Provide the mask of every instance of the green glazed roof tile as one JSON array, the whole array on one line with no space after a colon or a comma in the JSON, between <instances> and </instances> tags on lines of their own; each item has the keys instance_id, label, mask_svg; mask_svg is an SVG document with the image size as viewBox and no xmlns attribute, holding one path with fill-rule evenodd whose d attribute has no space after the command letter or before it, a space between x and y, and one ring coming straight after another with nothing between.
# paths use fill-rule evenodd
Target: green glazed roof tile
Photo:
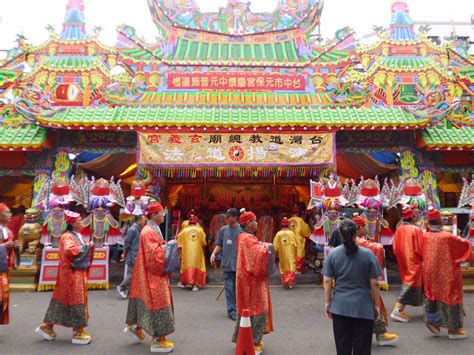
<instances>
[{"instance_id":1,"label":"green glazed roof tile","mask_svg":"<svg viewBox=\"0 0 474 355\"><path fill-rule=\"evenodd\" d=\"M44 125L67 127L138 127L172 126L201 127L234 127L298 126L339 128L344 127L366 129L376 128L389 129L393 127L414 128L426 125L427 119L417 119L414 115L399 108L371 109L362 108L354 109L331 109L304 107L300 108L293 107L289 108L267 107L255 109L247 108L225 108L217 107L209 108L187 107L163 107L145 108L122 107L118 108L69 108L51 117L40 117L39 122Z\"/></svg>"},{"instance_id":2,"label":"green glazed roof tile","mask_svg":"<svg viewBox=\"0 0 474 355\"><path fill-rule=\"evenodd\" d=\"M422 131L422 137L429 148L450 149L474 149L474 127L449 128L443 127L428 127Z\"/></svg>"},{"instance_id":3,"label":"green glazed roof tile","mask_svg":"<svg viewBox=\"0 0 474 355\"><path fill-rule=\"evenodd\" d=\"M27 125L22 126L17 128L9 126L0 126L0 149L23 149L27 150L36 149L41 149L46 139L47 133L47 129L39 126Z\"/></svg>"}]
</instances>

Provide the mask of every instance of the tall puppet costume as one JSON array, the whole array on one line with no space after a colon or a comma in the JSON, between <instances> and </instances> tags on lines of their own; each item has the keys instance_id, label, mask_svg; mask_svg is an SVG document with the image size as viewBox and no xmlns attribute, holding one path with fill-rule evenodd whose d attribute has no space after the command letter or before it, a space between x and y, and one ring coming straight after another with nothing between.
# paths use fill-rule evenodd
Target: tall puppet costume
<instances>
[{"instance_id":1,"label":"tall puppet costume","mask_svg":"<svg viewBox=\"0 0 474 355\"><path fill-rule=\"evenodd\" d=\"M352 219L358 227L358 232L356 240L357 245L372 251L378 262L381 269L385 271L385 255L383 246L379 243L376 243L367 239L365 226L367 225L364 217L355 214ZM374 322L373 333L376 335L376 339L379 345L392 345L398 341L398 335L395 333L391 333L387 332L388 321L387 312L382 297L380 297L380 318Z\"/></svg>"},{"instance_id":2,"label":"tall puppet costume","mask_svg":"<svg viewBox=\"0 0 474 355\"><path fill-rule=\"evenodd\" d=\"M188 221L188 226L181 230L177 236L178 246L180 250L181 262L181 284L185 286L192 286L193 291L196 291L206 285L206 266L205 262L204 249L207 243L205 234L202 228L197 226L198 220L196 216L191 216Z\"/></svg>"},{"instance_id":3,"label":"tall puppet costume","mask_svg":"<svg viewBox=\"0 0 474 355\"><path fill-rule=\"evenodd\" d=\"M296 236L288 227L289 222L288 219L284 218L281 223L282 229L276 234L273 242L275 251L279 259L279 266L281 277L282 285L290 288L293 288L295 281L296 266L297 246Z\"/></svg>"},{"instance_id":4,"label":"tall puppet costume","mask_svg":"<svg viewBox=\"0 0 474 355\"><path fill-rule=\"evenodd\" d=\"M423 234L422 230L414 224L414 212L410 207L406 206L402 209L402 222L398 227L394 235L393 246L393 251L396 258L400 274L402 286L394 308L391 314L392 319L402 322L407 322L411 319L404 311L405 305L418 306L423 306L422 270L421 243Z\"/></svg>"},{"instance_id":5,"label":"tall puppet costume","mask_svg":"<svg viewBox=\"0 0 474 355\"><path fill-rule=\"evenodd\" d=\"M390 228L388 223L382 216L383 201L385 200L385 196L381 194L379 180L368 179L362 181L362 186L358 202L359 206L365 209L366 226L368 234L367 235L369 240L386 245L392 245L393 233Z\"/></svg>"},{"instance_id":6,"label":"tall puppet costume","mask_svg":"<svg viewBox=\"0 0 474 355\"><path fill-rule=\"evenodd\" d=\"M450 339L459 339L467 337L463 325L464 312L463 303L463 288L460 262L472 261L471 246L469 241L442 230L441 214L436 209L428 210L429 232L424 233L421 244L423 286L425 297L424 307L426 324L429 330L437 337L440 333L440 328L448 328Z\"/></svg>"},{"instance_id":7,"label":"tall puppet costume","mask_svg":"<svg viewBox=\"0 0 474 355\"><path fill-rule=\"evenodd\" d=\"M462 237L470 240L472 246L474 244L474 175L470 182L464 178L464 183L463 187L459 201L458 208L465 206L470 206L470 214L469 221L466 226L462 233Z\"/></svg>"},{"instance_id":8,"label":"tall puppet costume","mask_svg":"<svg viewBox=\"0 0 474 355\"><path fill-rule=\"evenodd\" d=\"M258 241L255 235L257 228L257 219L254 213L250 211L245 211L240 216L239 221L244 231L238 236L238 251L236 277L236 285L237 317L236 327L233 338L233 342L237 341L241 318L243 310L248 310L251 322L254 344L256 353L260 354L263 350L263 345L262 341L263 335L273 331L272 316L272 308L268 283L269 261L273 252L269 244Z\"/></svg>"},{"instance_id":9,"label":"tall puppet costume","mask_svg":"<svg viewBox=\"0 0 474 355\"><path fill-rule=\"evenodd\" d=\"M342 193L342 186L338 178L333 177L324 184L320 186L321 190L321 205L324 212L323 216L315 223L311 238L315 243L323 246L329 243L332 233L339 228L339 223L340 211L343 206L347 204L347 200ZM317 187L317 183L311 182L316 185L313 187Z\"/></svg>"},{"instance_id":10,"label":"tall puppet costume","mask_svg":"<svg viewBox=\"0 0 474 355\"><path fill-rule=\"evenodd\" d=\"M102 247L105 243L110 245L115 244L117 239L120 235L119 224L108 210L116 203L123 207L125 203L119 183L109 182L103 179L89 181L86 179L79 182L90 188L89 202L83 206L88 206L88 210L92 212L84 219L85 237L93 240L98 248Z\"/></svg>"},{"instance_id":11,"label":"tall puppet costume","mask_svg":"<svg viewBox=\"0 0 474 355\"><path fill-rule=\"evenodd\" d=\"M70 192L70 187L68 181L64 178L57 178L52 181L49 195L48 197L47 184L44 185L44 187L40 193L40 197L36 200L45 205L47 204L48 210L43 223L43 231L40 243L44 245L51 245L55 248L59 246L59 241L61 236L65 231L67 225L65 221L64 211L66 210L70 203L74 201L74 200ZM37 206L40 208L44 208L47 206Z\"/></svg>"},{"instance_id":12,"label":"tall puppet costume","mask_svg":"<svg viewBox=\"0 0 474 355\"><path fill-rule=\"evenodd\" d=\"M138 252L131 283L126 321L128 325L124 331L138 342L144 340L143 330L152 337L151 352L171 352L174 348L174 344L166 339L166 336L174 332L175 326L172 296L168 275L165 274L165 257L164 240L159 226L164 220L164 211L161 204L155 202L148 205L147 212L149 220L141 232Z\"/></svg>"},{"instance_id":13,"label":"tall puppet costume","mask_svg":"<svg viewBox=\"0 0 474 355\"><path fill-rule=\"evenodd\" d=\"M15 267L16 263L16 255L14 251L14 237L12 231L7 228L7 224L11 217L10 209L4 203L0 203L0 325L4 325L9 324L9 271Z\"/></svg>"},{"instance_id":14,"label":"tall puppet costume","mask_svg":"<svg viewBox=\"0 0 474 355\"><path fill-rule=\"evenodd\" d=\"M306 240L311 236L311 230L308 224L299 215L299 210L296 206L293 210L293 216L289 220L289 228L292 230L296 237L297 245L297 257L296 255L297 272L303 272L305 267L306 247Z\"/></svg>"},{"instance_id":15,"label":"tall puppet costume","mask_svg":"<svg viewBox=\"0 0 474 355\"><path fill-rule=\"evenodd\" d=\"M412 224L420 228L424 233L426 230L426 224L427 222L426 217L427 205L428 207L426 194L424 193L421 181L411 178L405 181L403 189L403 195L401 196L400 203L405 206L409 206L413 211L413 216L411 224ZM397 224L397 228L403 223L403 219Z\"/></svg>"},{"instance_id":16,"label":"tall puppet costume","mask_svg":"<svg viewBox=\"0 0 474 355\"><path fill-rule=\"evenodd\" d=\"M47 340L53 340L57 337L53 329L53 325L60 325L73 328L73 336L72 343L84 345L90 343L91 337L83 328L87 326L89 317L88 312L87 277L87 273L90 266L93 252L93 244L84 242L80 233L82 226L82 220L80 214L66 210L64 212L66 224L68 225L67 231L61 236L59 246L59 267L56 285L54 292L43 322L40 326L36 328L36 332L42 336Z\"/></svg>"}]
</instances>

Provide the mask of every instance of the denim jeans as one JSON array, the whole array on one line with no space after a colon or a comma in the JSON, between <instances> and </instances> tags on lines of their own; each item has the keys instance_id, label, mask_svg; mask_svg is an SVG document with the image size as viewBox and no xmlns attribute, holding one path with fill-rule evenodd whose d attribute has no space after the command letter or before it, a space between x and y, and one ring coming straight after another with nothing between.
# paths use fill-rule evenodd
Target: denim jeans
<instances>
[{"instance_id":1,"label":"denim jeans","mask_svg":"<svg viewBox=\"0 0 474 355\"><path fill-rule=\"evenodd\" d=\"M224 272L224 285L226 298L227 308L227 312L229 316L235 316L236 314L236 292L235 290L236 272Z\"/></svg>"}]
</instances>

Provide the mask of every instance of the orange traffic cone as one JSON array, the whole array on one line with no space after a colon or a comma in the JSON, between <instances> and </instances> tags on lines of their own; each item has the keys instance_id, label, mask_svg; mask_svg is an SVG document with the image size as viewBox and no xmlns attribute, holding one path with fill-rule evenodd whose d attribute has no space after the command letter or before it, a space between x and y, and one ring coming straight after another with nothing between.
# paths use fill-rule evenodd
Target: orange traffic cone
<instances>
[{"instance_id":1,"label":"orange traffic cone","mask_svg":"<svg viewBox=\"0 0 474 355\"><path fill-rule=\"evenodd\" d=\"M253 340L252 330L251 325L249 313L249 309L243 309L241 317L240 324L235 353L235 355L256 355Z\"/></svg>"}]
</instances>

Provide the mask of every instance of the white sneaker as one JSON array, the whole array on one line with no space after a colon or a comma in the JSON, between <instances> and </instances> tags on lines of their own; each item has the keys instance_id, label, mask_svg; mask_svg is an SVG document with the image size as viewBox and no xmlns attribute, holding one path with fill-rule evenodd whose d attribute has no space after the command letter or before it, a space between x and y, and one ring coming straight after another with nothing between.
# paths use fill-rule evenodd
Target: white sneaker
<instances>
[{"instance_id":1,"label":"white sneaker","mask_svg":"<svg viewBox=\"0 0 474 355\"><path fill-rule=\"evenodd\" d=\"M184 285L180 282L178 282L177 286L180 288L185 289L185 285Z\"/></svg>"},{"instance_id":2,"label":"white sneaker","mask_svg":"<svg viewBox=\"0 0 474 355\"><path fill-rule=\"evenodd\" d=\"M192 289L192 291L198 291L199 289L195 284Z\"/></svg>"},{"instance_id":3,"label":"white sneaker","mask_svg":"<svg viewBox=\"0 0 474 355\"><path fill-rule=\"evenodd\" d=\"M119 287L118 285L116 289L121 298L126 299L128 298L126 297L128 297L126 292L122 289L121 289L120 285Z\"/></svg>"}]
</instances>

